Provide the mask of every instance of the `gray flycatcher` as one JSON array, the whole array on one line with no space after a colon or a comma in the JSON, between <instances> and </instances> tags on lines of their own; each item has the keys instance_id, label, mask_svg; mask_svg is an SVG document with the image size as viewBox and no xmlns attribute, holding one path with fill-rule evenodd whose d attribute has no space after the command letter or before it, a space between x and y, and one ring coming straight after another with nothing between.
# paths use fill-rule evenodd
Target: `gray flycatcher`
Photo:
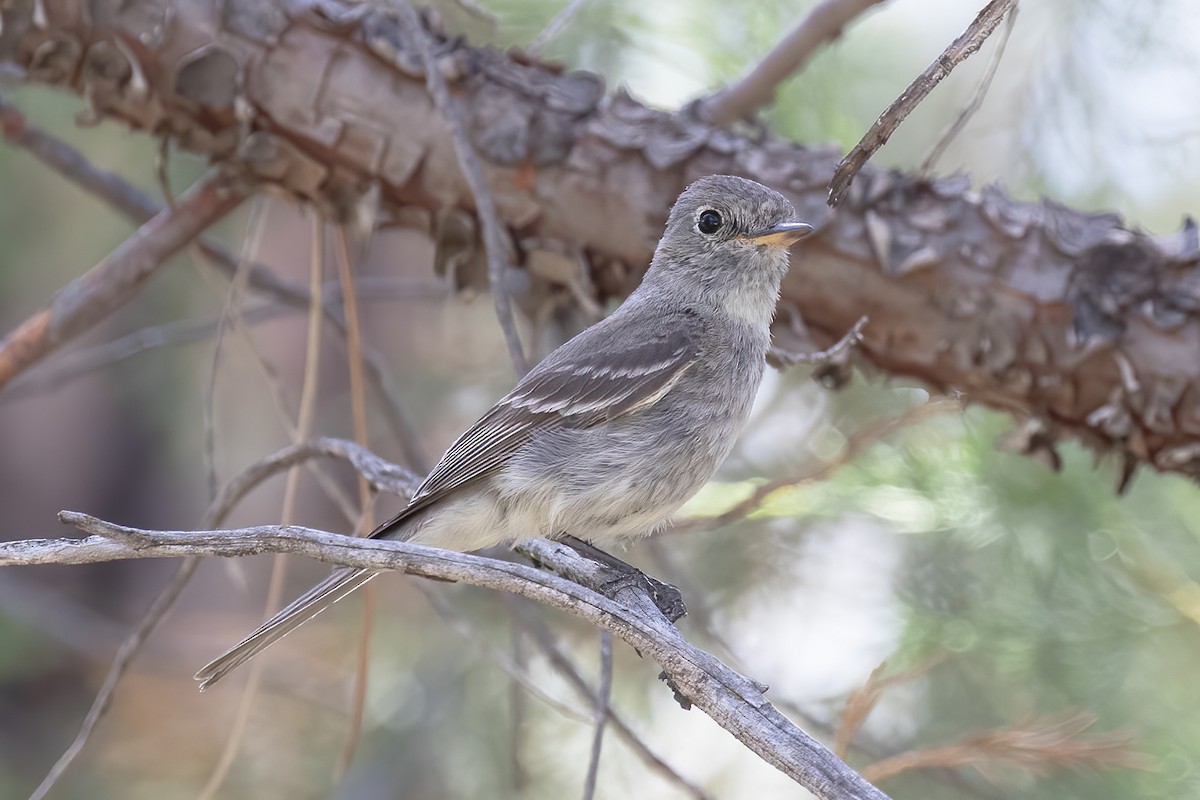
<instances>
[{"instance_id":1,"label":"gray flycatcher","mask_svg":"<svg viewBox=\"0 0 1200 800\"><path fill-rule=\"evenodd\" d=\"M696 180L680 196L670 211L664 234L640 285L615 312L554 350L451 446L401 512L370 535L468 552L521 538L571 535L601 545L652 533L707 482L729 453L746 420L763 375L780 284L789 264L787 248L814 228L796 220L793 205L778 192L750 180L716 174ZM202 689L378 574L361 569L339 568L197 674Z\"/></svg>"}]
</instances>

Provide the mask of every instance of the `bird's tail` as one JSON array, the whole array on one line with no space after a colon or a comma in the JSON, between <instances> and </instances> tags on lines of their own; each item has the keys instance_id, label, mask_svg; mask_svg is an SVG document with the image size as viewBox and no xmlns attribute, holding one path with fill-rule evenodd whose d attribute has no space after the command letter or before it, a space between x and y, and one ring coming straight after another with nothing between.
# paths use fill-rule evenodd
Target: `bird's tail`
<instances>
[{"instance_id":1,"label":"bird's tail","mask_svg":"<svg viewBox=\"0 0 1200 800\"><path fill-rule=\"evenodd\" d=\"M366 583L380 573L354 568L340 568L274 615L239 643L205 666L195 675L195 679L201 681L200 687L202 691L273 643Z\"/></svg>"},{"instance_id":2,"label":"bird's tail","mask_svg":"<svg viewBox=\"0 0 1200 800\"><path fill-rule=\"evenodd\" d=\"M194 676L203 690L255 656L264 649L371 580L380 573L362 569L344 567L336 569L327 577L274 615L241 641L205 666ZM420 528L426 503L411 503L403 511L374 530L367 538L386 538L405 541L411 538Z\"/></svg>"}]
</instances>

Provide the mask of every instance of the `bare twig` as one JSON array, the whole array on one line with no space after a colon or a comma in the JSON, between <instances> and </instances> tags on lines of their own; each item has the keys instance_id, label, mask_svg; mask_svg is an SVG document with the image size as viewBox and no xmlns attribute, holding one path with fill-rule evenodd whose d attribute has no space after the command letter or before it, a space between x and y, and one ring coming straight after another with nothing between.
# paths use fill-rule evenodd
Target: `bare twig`
<instances>
[{"instance_id":1,"label":"bare twig","mask_svg":"<svg viewBox=\"0 0 1200 800\"><path fill-rule=\"evenodd\" d=\"M154 349L196 343L215 336L220 319L184 319L144 327L93 346L76 348L58 353L15 379L0 395L0 404L58 389L76 379ZM357 282L359 298L365 302L390 302L396 299L413 297L412 291L401 282L390 280L369 281L360 278ZM306 310L289 302L276 302L276 298L247 308L240 315L242 324L250 326ZM384 403L390 402L385 393L392 390L378 385L383 376L377 354L364 343L363 356L367 373ZM330 304L340 301L341 293L337 287L326 286L322 294L327 312ZM424 461L423 452L418 462L410 465L419 471ZM401 443L406 459L410 458L407 448ZM326 313L325 320L331 320L331 315Z\"/></svg>"},{"instance_id":2,"label":"bare twig","mask_svg":"<svg viewBox=\"0 0 1200 800\"><path fill-rule=\"evenodd\" d=\"M219 374L220 361L227 327L235 317L239 295L247 279L250 254L257 251L264 226L262 221L265 199L260 196L252 203L247 225L247 232L243 239L241 251L232 278L228 287L217 326L203 407L204 463L210 500L215 499L220 483L217 475L215 421L216 392Z\"/></svg>"},{"instance_id":3,"label":"bare twig","mask_svg":"<svg viewBox=\"0 0 1200 800\"><path fill-rule=\"evenodd\" d=\"M872 780L879 781L910 770L934 767L971 766L987 778L1000 763L1022 767L1036 774L1046 774L1057 769L1104 769L1121 768L1147 770L1152 768L1146 756L1132 748L1133 737L1127 733L1112 732L1083 736L1096 723L1095 716L1086 712L1075 712L1054 717L1045 717L1023 724L994 729L966 736L958 742L938 748L903 753L871 765L863 772Z\"/></svg>"},{"instance_id":4,"label":"bare twig","mask_svg":"<svg viewBox=\"0 0 1200 800\"><path fill-rule=\"evenodd\" d=\"M968 103L956 118L940 135L919 168L919 174L928 175L951 142L958 136L969 121L978 111L986 97L1007 47L1018 15L1019 6L1015 4L1007 17L1006 24L987 68Z\"/></svg>"},{"instance_id":5,"label":"bare twig","mask_svg":"<svg viewBox=\"0 0 1200 800\"><path fill-rule=\"evenodd\" d=\"M600 672L599 688L596 694L594 717L595 728L584 785L583 800L594 800L601 752L606 725L609 718L613 671L612 634L606 630L601 630L599 638Z\"/></svg>"},{"instance_id":6,"label":"bare twig","mask_svg":"<svg viewBox=\"0 0 1200 800\"><path fill-rule=\"evenodd\" d=\"M947 398L916 405L898 415L879 420L866 425L849 437L843 450L833 459L802 473L769 481L757 487L751 495L720 514L707 517L696 517L676 524L671 533L689 531L699 527L719 527L743 518L759 508L770 495L782 489L823 480L843 465L853 460L869 446L903 428L932 416L961 409L961 403Z\"/></svg>"},{"instance_id":7,"label":"bare twig","mask_svg":"<svg viewBox=\"0 0 1200 800\"><path fill-rule=\"evenodd\" d=\"M509 685L510 732L509 739L509 752L511 764L511 788L516 796L524 796L529 782L529 776L522 756L526 739L526 724L528 705L525 692L521 690L524 684L515 676ZM529 657L525 633L519 626L512 626L510 630L511 649L512 653L511 662L518 673L523 675L528 671Z\"/></svg>"},{"instance_id":8,"label":"bare twig","mask_svg":"<svg viewBox=\"0 0 1200 800\"><path fill-rule=\"evenodd\" d=\"M161 212L164 208L145 193L115 174L98 169L81 153L27 121L17 108L7 103L0 96L0 130L8 142L21 147L62 176L110 205L137 223L145 222ZM363 353L367 376L381 399L385 419L396 436L409 463L415 470L426 470L428 461L412 423L407 416L388 380L379 355L372 348L364 348ZM309 296L304 288L281 278L260 263L248 264L247 286L294 308L308 308ZM212 266L232 280L237 271L238 259L211 239L201 236L193 242L198 251ZM345 325L331 298L326 297L324 311L338 333L345 335Z\"/></svg>"},{"instance_id":9,"label":"bare twig","mask_svg":"<svg viewBox=\"0 0 1200 800\"><path fill-rule=\"evenodd\" d=\"M863 315L845 335L830 347L822 350L804 353L795 353L784 350L776 346L772 346L767 355L768 362L777 367L787 367L802 364L813 364L840 359L845 357L849 350L863 341L862 330L869 321L869 317Z\"/></svg>"},{"instance_id":10,"label":"bare twig","mask_svg":"<svg viewBox=\"0 0 1200 800\"><path fill-rule=\"evenodd\" d=\"M330 437L319 437L284 448L250 465L224 485L213 505L223 510L230 508L260 483L295 464L317 457L331 457L346 460L361 474L366 475L379 490L405 497L411 494L420 480L414 473L382 459L351 441Z\"/></svg>"},{"instance_id":11,"label":"bare twig","mask_svg":"<svg viewBox=\"0 0 1200 800\"><path fill-rule=\"evenodd\" d=\"M347 331L347 356L352 412L352 419L355 441L360 447L367 448L369 444L367 440L368 435L362 353L362 328L357 295L355 290L348 236L345 226L338 226L336 239L338 272L341 287ZM358 478L360 507L365 512L369 504L371 488L366 478L360 474ZM364 520L366 529L373 528L368 517ZM314 222L319 226L323 224L319 219Z\"/></svg>"},{"instance_id":12,"label":"bare twig","mask_svg":"<svg viewBox=\"0 0 1200 800\"><path fill-rule=\"evenodd\" d=\"M696 111L702 119L716 125L725 125L748 117L756 111L770 105L780 84L799 71L820 48L840 37L846 25L872 7L885 0L823 0L793 29L746 75L734 84L699 100Z\"/></svg>"},{"instance_id":13,"label":"bare twig","mask_svg":"<svg viewBox=\"0 0 1200 800\"><path fill-rule=\"evenodd\" d=\"M528 369L528 364L516 326L506 281L508 266L508 236L496 210L495 203L478 158L467 135L464 122L449 92L433 53L429 35L408 0L398 0L394 6L416 47L426 74L427 89L448 123L458 163L471 192L482 227L488 265L489 282L497 316L515 369L522 376Z\"/></svg>"},{"instance_id":14,"label":"bare twig","mask_svg":"<svg viewBox=\"0 0 1200 800\"><path fill-rule=\"evenodd\" d=\"M885 144L897 127L940 81L947 77L954 68L976 52L993 32L1007 13L1016 6L1017 0L991 0L966 29L926 70L922 72L880 116L858 143L837 166L830 184L828 203L833 208L840 203L854 178L874 153Z\"/></svg>"},{"instance_id":15,"label":"bare twig","mask_svg":"<svg viewBox=\"0 0 1200 800\"><path fill-rule=\"evenodd\" d=\"M524 49L533 56L538 56L544 48L564 31L591 0L570 0L547 24Z\"/></svg>"},{"instance_id":16,"label":"bare twig","mask_svg":"<svg viewBox=\"0 0 1200 800\"><path fill-rule=\"evenodd\" d=\"M0 97L0 129L8 142L25 150L61 176L103 201L138 224L144 223L162 211L164 207L148 195L116 174L96 168L81 152L29 122L19 110ZM302 288L281 278L261 264L250 266L249 286L291 304L308 304ZM229 276L235 272L238 260L230 252L208 237L200 236L195 239L196 248L210 263Z\"/></svg>"},{"instance_id":17,"label":"bare twig","mask_svg":"<svg viewBox=\"0 0 1200 800\"><path fill-rule=\"evenodd\" d=\"M148 531L121 526L74 512L61 512L62 521L92 535L81 540L31 540L0 543L0 566L54 563L91 563L121 559L198 555L231 557L273 552L293 552L326 562L378 571L399 570L409 574L511 592L567 612L607 630L662 666L665 677L677 695L705 712L758 755L823 800L883 800L884 795L784 717L764 697L760 686L687 642L659 611L652 597L632 582L622 584L610 599L587 586L612 587L615 575L609 567L585 559L568 546L539 539L523 541L517 548L557 574L514 563L390 540L349 537L293 526L266 526L223 531Z\"/></svg>"},{"instance_id":18,"label":"bare twig","mask_svg":"<svg viewBox=\"0 0 1200 800\"><path fill-rule=\"evenodd\" d=\"M564 717L573 721L586 724L592 721L585 712L574 708L549 694L519 661L511 658L489 642L486 637L458 612L435 586L418 586L432 607L451 627L462 638L476 648L496 666L513 680L514 685L521 688ZM523 691L520 696L526 696Z\"/></svg>"},{"instance_id":19,"label":"bare twig","mask_svg":"<svg viewBox=\"0 0 1200 800\"><path fill-rule=\"evenodd\" d=\"M113 365L155 348L199 342L214 336L219 325L218 320L207 319L203 320L177 320L136 330L124 335L91 347L75 349L53 358L15 379L0 395L0 404L56 390L81 377ZM243 322L252 325L271 320L285 314L295 313L295 309L290 306L267 302L243 311Z\"/></svg>"},{"instance_id":20,"label":"bare twig","mask_svg":"<svg viewBox=\"0 0 1200 800\"><path fill-rule=\"evenodd\" d=\"M344 225L337 228L336 247L339 280L342 290L347 331L347 356L353 427L356 444L364 448L368 447L368 437L362 352L362 328L352 267L352 260L347 230ZM368 584L361 593L363 626L359 638L348 735L335 765L335 774L340 777L345 774L353 758L360 737L367 692L369 648L372 629L374 587ZM370 481L361 473L357 475L360 515L355 533L362 536L374 528L373 522Z\"/></svg>"},{"instance_id":21,"label":"bare twig","mask_svg":"<svg viewBox=\"0 0 1200 800\"><path fill-rule=\"evenodd\" d=\"M165 616L189 581L199 564L199 558L186 558L180 564L173 578L153 601L137 627L122 643L107 673L104 681L85 717L80 729L75 738L51 768L46 776L30 796L30 800L43 800L82 750L94 729L110 706L118 684L141 647Z\"/></svg>"},{"instance_id":22,"label":"bare twig","mask_svg":"<svg viewBox=\"0 0 1200 800\"><path fill-rule=\"evenodd\" d=\"M311 217L312 237L310 256L309 308L307 324L305 357L301 396L293 439L295 445L308 439L313 428L320 363L320 343L323 318L321 292L324 240L324 221L314 213ZM214 797L224 782L233 763L248 725L251 708L261 682L263 669L268 660L260 659L253 662L236 711L234 722L217 763L200 794L201 799ZM273 560L263 615L268 615L280 607L286 575L286 559L280 554ZM282 524L291 524L295 518L295 509L300 473L299 463L288 468L280 519Z\"/></svg>"},{"instance_id":23,"label":"bare twig","mask_svg":"<svg viewBox=\"0 0 1200 800\"><path fill-rule=\"evenodd\" d=\"M252 488L271 474L299 463L305 458L331 454L362 466L360 470L372 475L376 483L386 485L398 493L410 493L415 477L344 440L318 438L280 451L268 464L276 467L274 472L268 472L261 463L240 474L216 496L208 508L201 523L205 528L221 525L239 500ZM89 711L79 734L36 791L46 793L62 775L81 750L97 724L110 705L120 680L128 670L134 658L152 631L168 612L193 575L200 562L199 558L189 557L184 559L175 575L154 600L138 626L123 642ZM403 480L397 481L394 476L397 471L404 474Z\"/></svg>"},{"instance_id":24,"label":"bare twig","mask_svg":"<svg viewBox=\"0 0 1200 800\"><path fill-rule=\"evenodd\" d=\"M103 319L132 297L157 269L201 232L235 208L245 198L245 189L232 185L217 169L195 183L181 198L176 208L162 212L146 223L94 267L59 290L49 304L22 323L0 343L0 389L17 375L64 343Z\"/></svg>"},{"instance_id":25,"label":"bare twig","mask_svg":"<svg viewBox=\"0 0 1200 800\"><path fill-rule=\"evenodd\" d=\"M575 664L559 647L553 633L527 602L518 598L505 597L516 620L548 659L550 666L572 685L578 694L586 701L595 706L597 693L589 684ZM646 765L670 783L697 800L710 800L709 795L702 789L685 778L653 751L610 704L607 712L609 722L618 735Z\"/></svg>"}]
</instances>

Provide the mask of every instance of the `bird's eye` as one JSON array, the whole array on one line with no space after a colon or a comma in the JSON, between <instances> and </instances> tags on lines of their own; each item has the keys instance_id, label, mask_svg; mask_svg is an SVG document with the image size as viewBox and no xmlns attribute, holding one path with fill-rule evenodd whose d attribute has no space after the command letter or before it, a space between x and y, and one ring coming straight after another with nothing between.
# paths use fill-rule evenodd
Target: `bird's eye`
<instances>
[{"instance_id":1,"label":"bird's eye","mask_svg":"<svg viewBox=\"0 0 1200 800\"><path fill-rule=\"evenodd\" d=\"M707 235L711 235L719 230L722 224L722 219L720 214L716 211L710 209L702 212L699 217L698 224L698 228L700 232Z\"/></svg>"}]
</instances>

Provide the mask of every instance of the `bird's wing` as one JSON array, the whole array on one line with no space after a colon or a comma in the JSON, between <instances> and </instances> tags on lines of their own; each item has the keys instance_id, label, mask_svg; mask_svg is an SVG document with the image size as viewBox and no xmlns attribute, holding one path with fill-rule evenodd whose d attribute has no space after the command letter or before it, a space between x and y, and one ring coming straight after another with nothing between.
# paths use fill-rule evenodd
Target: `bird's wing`
<instances>
[{"instance_id":1,"label":"bird's wing","mask_svg":"<svg viewBox=\"0 0 1200 800\"><path fill-rule=\"evenodd\" d=\"M686 324L662 326L658 331L631 333L628 326L605 324L616 321L612 317L578 335L542 361L449 448L399 516L377 529L373 536L385 535L412 513L433 503L455 489L483 475L506 461L537 431L548 426L586 427L650 407L666 394L698 357L698 347Z\"/></svg>"}]
</instances>

